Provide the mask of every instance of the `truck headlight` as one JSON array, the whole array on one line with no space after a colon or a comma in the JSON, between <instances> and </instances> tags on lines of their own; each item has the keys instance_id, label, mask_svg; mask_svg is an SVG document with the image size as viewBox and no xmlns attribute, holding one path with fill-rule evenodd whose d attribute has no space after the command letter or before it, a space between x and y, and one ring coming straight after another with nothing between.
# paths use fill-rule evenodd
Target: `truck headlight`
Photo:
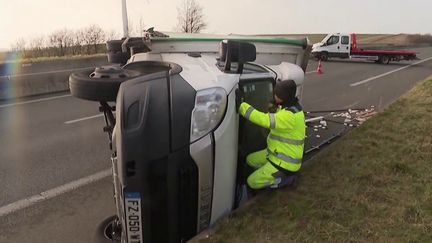
<instances>
[{"instance_id":1,"label":"truck headlight","mask_svg":"<svg viewBox=\"0 0 432 243\"><path fill-rule=\"evenodd\" d=\"M224 116L227 104L227 95L224 89L217 87L198 91L196 95L195 106L192 112L191 121L191 130L190 139L191 143L199 139L213 130L220 122Z\"/></svg>"}]
</instances>

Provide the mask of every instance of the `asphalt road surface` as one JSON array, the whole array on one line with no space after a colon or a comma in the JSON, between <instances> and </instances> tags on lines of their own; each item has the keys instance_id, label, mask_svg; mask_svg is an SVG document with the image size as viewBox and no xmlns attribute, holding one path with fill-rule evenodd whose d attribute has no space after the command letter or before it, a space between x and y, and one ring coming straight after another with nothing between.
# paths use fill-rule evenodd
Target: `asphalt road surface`
<instances>
[{"instance_id":1,"label":"asphalt road surface","mask_svg":"<svg viewBox=\"0 0 432 243\"><path fill-rule=\"evenodd\" d=\"M0 102L0 236L0 242L91 242L98 223L115 212L110 177L110 152L106 133L102 133L103 118L98 111L98 104L77 99L66 93L62 93L9 102ZM385 65L381 65L369 62L331 61L323 63L323 74L319 75L314 72L317 64L314 60L310 62L305 80L302 102L306 110L312 111L355 108L366 108L372 105L381 110L415 85L416 81L424 79L432 74L432 48L421 48L416 50L422 60Z\"/></svg>"}]
</instances>

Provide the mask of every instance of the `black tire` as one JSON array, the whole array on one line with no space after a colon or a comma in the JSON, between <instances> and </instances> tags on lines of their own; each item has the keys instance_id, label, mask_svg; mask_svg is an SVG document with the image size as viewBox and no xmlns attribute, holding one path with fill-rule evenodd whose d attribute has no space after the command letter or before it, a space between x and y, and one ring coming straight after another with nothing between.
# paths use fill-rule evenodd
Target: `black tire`
<instances>
[{"instance_id":1,"label":"black tire","mask_svg":"<svg viewBox=\"0 0 432 243\"><path fill-rule=\"evenodd\" d=\"M382 55L384 56L380 56L378 61L380 62L378 63L385 64L389 64L390 61L390 57L386 55Z\"/></svg>"},{"instance_id":2,"label":"black tire","mask_svg":"<svg viewBox=\"0 0 432 243\"><path fill-rule=\"evenodd\" d=\"M113 238L109 236L112 231L112 222L113 222L119 218L116 216L111 216L102 221L98 226L96 230L94 242L97 243L115 243L120 242L121 228L119 234L114 236L114 240Z\"/></svg>"},{"instance_id":3,"label":"black tire","mask_svg":"<svg viewBox=\"0 0 432 243\"><path fill-rule=\"evenodd\" d=\"M119 64L125 64L130 57L130 54L126 52L120 52L112 53L114 52L109 52L107 55L109 64L110 63Z\"/></svg>"},{"instance_id":4,"label":"black tire","mask_svg":"<svg viewBox=\"0 0 432 243\"><path fill-rule=\"evenodd\" d=\"M329 57L328 53L326 52L322 52L320 55L320 60L323 61L328 61Z\"/></svg>"},{"instance_id":5,"label":"black tire","mask_svg":"<svg viewBox=\"0 0 432 243\"><path fill-rule=\"evenodd\" d=\"M72 95L76 97L88 100L97 101L115 101L117 96L118 91L121 83L125 81L135 77L140 76L140 72L137 71L120 69L119 67L103 67L99 68L96 68L96 70L90 70L72 73L69 78L69 87Z\"/></svg>"},{"instance_id":6,"label":"black tire","mask_svg":"<svg viewBox=\"0 0 432 243\"><path fill-rule=\"evenodd\" d=\"M108 52L121 52L122 50L122 46L121 46L123 42L123 40L111 40L106 42L106 47Z\"/></svg>"}]
</instances>

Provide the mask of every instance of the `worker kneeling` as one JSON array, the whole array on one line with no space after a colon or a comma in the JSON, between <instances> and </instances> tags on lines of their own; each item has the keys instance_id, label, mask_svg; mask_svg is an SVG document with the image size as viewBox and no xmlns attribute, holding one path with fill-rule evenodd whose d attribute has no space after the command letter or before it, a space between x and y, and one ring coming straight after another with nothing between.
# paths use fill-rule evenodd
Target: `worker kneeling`
<instances>
[{"instance_id":1,"label":"worker kneeling","mask_svg":"<svg viewBox=\"0 0 432 243\"><path fill-rule=\"evenodd\" d=\"M292 184L296 178L296 174L300 169L304 150L305 128L305 120L303 111L296 96L296 83L292 80L288 80L276 83L273 93L276 106L274 110L268 113L258 111L246 102L241 102L239 109L240 114L253 123L262 127L270 129L270 132L267 138L267 148L250 154L246 158L247 164L256 170L248 177L247 182L250 187L254 189L271 188L278 188Z\"/></svg>"}]
</instances>

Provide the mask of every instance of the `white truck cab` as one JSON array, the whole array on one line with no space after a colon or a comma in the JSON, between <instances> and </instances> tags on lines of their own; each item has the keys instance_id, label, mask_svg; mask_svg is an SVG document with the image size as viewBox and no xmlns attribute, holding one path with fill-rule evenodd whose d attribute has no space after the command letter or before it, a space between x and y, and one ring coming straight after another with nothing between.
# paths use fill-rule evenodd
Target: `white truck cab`
<instances>
[{"instance_id":1,"label":"white truck cab","mask_svg":"<svg viewBox=\"0 0 432 243\"><path fill-rule=\"evenodd\" d=\"M69 82L72 95L89 100L99 101L107 123L105 130L109 133L113 152L112 157L114 190L117 214L102 222L96 234L96 242L184 242L210 226L239 206L245 182L244 168L246 155L266 147L267 131L243 120L237 113L235 89L242 89L245 94L245 100L258 109L266 111L273 96L273 85L281 80L293 79L298 86L297 95L300 96L310 50L308 39L294 40L279 38L192 36L177 37L158 37L126 39L108 43L109 59L121 62L120 65L100 68L93 71L72 74Z\"/></svg>"},{"instance_id":2,"label":"white truck cab","mask_svg":"<svg viewBox=\"0 0 432 243\"><path fill-rule=\"evenodd\" d=\"M336 33L334 34L329 34L320 42L313 45L312 50L312 54L319 54L322 60L326 60L333 57L346 58L350 57L351 43L351 34L346 34Z\"/></svg>"}]
</instances>

